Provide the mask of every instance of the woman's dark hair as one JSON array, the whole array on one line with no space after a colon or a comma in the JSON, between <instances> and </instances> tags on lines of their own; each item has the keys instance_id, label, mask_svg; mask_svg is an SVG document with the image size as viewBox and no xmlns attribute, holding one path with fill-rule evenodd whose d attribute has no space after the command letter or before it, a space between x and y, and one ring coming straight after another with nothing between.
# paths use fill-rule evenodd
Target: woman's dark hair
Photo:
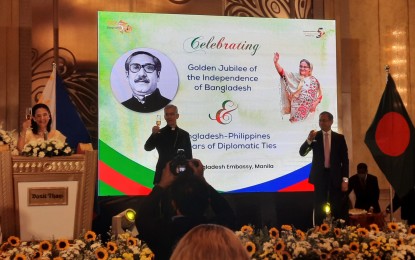
<instances>
[{"instance_id":1,"label":"woman's dark hair","mask_svg":"<svg viewBox=\"0 0 415 260\"><path fill-rule=\"evenodd\" d=\"M46 109L49 114L50 119L47 125L47 130L49 133L51 129L52 119L52 118L50 110L48 106L42 103L37 103L39 104L34 105L32 109L32 131L34 134L38 134L38 126L36 122L35 122L33 118L35 117L36 112L39 108L43 108Z\"/></svg>"}]
</instances>

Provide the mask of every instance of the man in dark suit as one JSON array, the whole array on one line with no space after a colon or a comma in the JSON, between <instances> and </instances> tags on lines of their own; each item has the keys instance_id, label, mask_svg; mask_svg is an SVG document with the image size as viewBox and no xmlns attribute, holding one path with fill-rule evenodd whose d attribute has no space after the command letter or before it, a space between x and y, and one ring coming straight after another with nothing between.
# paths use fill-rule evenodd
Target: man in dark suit
<instances>
[{"instance_id":1,"label":"man in dark suit","mask_svg":"<svg viewBox=\"0 0 415 260\"><path fill-rule=\"evenodd\" d=\"M379 198L380 192L378 184L378 180L376 176L368 174L368 169L366 163L359 163L357 166L357 174L353 175L349 180L349 185L348 194L353 190L356 196L356 199L354 207L360 209L364 209L367 211L372 211L375 213L380 213Z\"/></svg>"},{"instance_id":2,"label":"man in dark suit","mask_svg":"<svg viewBox=\"0 0 415 260\"><path fill-rule=\"evenodd\" d=\"M317 225L321 224L326 216L324 210L324 206L327 202L330 203L331 211L332 216L336 219L348 220L348 198L347 194L348 188L349 166L348 150L344 135L332 131L331 127L333 123L333 115L325 110L319 116L319 121L320 131L311 130L306 140L301 146L299 152L301 156L307 155L309 151L313 151L312 163L308 182L314 185L314 224Z\"/></svg>"},{"instance_id":3,"label":"man in dark suit","mask_svg":"<svg viewBox=\"0 0 415 260\"><path fill-rule=\"evenodd\" d=\"M169 104L164 109L164 117L167 123L165 127L161 128L157 125L152 127L152 133L144 145L144 149L147 151L152 151L153 149L157 149L159 156L158 162L157 162L154 180L154 184L157 184L160 180L163 169L167 162L171 160L176 156L179 149L184 150L184 157L187 159L192 159L192 150L190 136L188 132L182 129L177 126L177 120L179 116L178 110L176 106Z\"/></svg>"},{"instance_id":4,"label":"man in dark suit","mask_svg":"<svg viewBox=\"0 0 415 260\"><path fill-rule=\"evenodd\" d=\"M126 61L125 64L126 75L132 91L132 97L121 104L134 111L147 113L159 110L168 104L171 100L161 95L161 94L157 86L160 77L161 67L161 63L158 58L150 53L142 51L136 51L129 56Z\"/></svg>"}]
</instances>

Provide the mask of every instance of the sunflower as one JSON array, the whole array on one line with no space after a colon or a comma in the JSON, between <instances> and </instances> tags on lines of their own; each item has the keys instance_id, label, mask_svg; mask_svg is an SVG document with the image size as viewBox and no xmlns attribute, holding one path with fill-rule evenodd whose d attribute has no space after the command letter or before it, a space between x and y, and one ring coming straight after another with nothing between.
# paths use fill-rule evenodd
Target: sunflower
<instances>
[{"instance_id":1,"label":"sunflower","mask_svg":"<svg viewBox=\"0 0 415 260\"><path fill-rule=\"evenodd\" d=\"M96 237L96 233L92 231L87 231L84 236L84 238L87 242L91 242L95 241Z\"/></svg>"},{"instance_id":2,"label":"sunflower","mask_svg":"<svg viewBox=\"0 0 415 260\"><path fill-rule=\"evenodd\" d=\"M244 233L248 233L250 235L254 234L253 233L253 228L251 226L245 225L241 228L241 231Z\"/></svg>"},{"instance_id":3,"label":"sunflower","mask_svg":"<svg viewBox=\"0 0 415 260\"><path fill-rule=\"evenodd\" d=\"M33 256L34 259L38 259L37 258L41 257L41 253L39 251L35 251L34 255Z\"/></svg>"},{"instance_id":4,"label":"sunflower","mask_svg":"<svg viewBox=\"0 0 415 260\"><path fill-rule=\"evenodd\" d=\"M381 257L379 256L375 256L374 255L373 260L381 260Z\"/></svg>"},{"instance_id":5,"label":"sunflower","mask_svg":"<svg viewBox=\"0 0 415 260\"><path fill-rule=\"evenodd\" d=\"M20 245L20 239L18 237L14 236L10 236L7 240L10 245L14 247L16 247Z\"/></svg>"},{"instance_id":6,"label":"sunflower","mask_svg":"<svg viewBox=\"0 0 415 260\"><path fill-rule=\"evenodd\" d=\"M27 258L24 254L20 253L17 253L14 258L16 260L26 260Z\"/></svg>"},{"instance_id":7,"label":"sunflower","mask_svg":"<svg viewBox=\"0 0 415 260\"><path fill-rule=\"evenodd\" d=\"M277 228L273 227L269 230L269 236L274 239L278 238L279 236L279 232Z\"/></svg>"},{"instance_id":8,"label":"sunflower","mask_svg":"<svg viewBox=\"0 0 415 260\"><path fill-rule=\"evenodd\" d=\"M371 224L370 223L369 228L370 230L375 232L377 234L379 232L379 228L377 224L375 223Z\"/></svg>"},{"instance_id":9,"label":"sunflower","mask_svg":"<svg viewBox=\"0 0 415 260\"><path fill-rule=\"evenodd\" d=\"M137 238L132 237L128 237L127 241L127 245L130 246L137 246Z\"/></svg>"},{"instance_id":10,"label":"sunflower","mask_svg":"<svg viewBox=\"0 0 415 260\"><path fill-rule=\"evenodd\" d=\"M369 233L369 231L365 228L358 228L357 231L358 235L362 237L367 237Z\"/></svg>"},{"instance_id":11,"label":"sunflower","mask_svg":"<svg viewBox=\"0 0 415 260\"><path fill-rule=\"evenodd\" d=\"M334 259L339 256L342 251L340 248L334 248L334 250L333 248L329 254L329 259L334 258Z\"/></svg>"},{"instance_id":12,"label":"sunflower","mask_svg":"<svg viewBox=\"0 0 415 260\"><path fill-rule=\"evenodd\" d=\"M287 260L292 259L292 257L289 252L288 252L284 250L284 251L281 252L281 256L283 260Z\"/></svg>"},{"instance_id":13,"label":"sunflower","mask_svg":"<svg viewBox=\"0 0 415 260\"><path fill-rule=\"evenodd\" d=\"M105 260L108 259L108 253L106 249L101 247L101 248L96 249L94 253L97 259L101 260Z\"/></svg>"},{"instance_id":14,"label":"sunflower","mask_svg":"<svg viewBox=\"0 0 415 260\"><path fill-rule=\"evenodd\" d=\"M319 231L323 234L325 234L329 232L330 228L328 224L326 223L322 223L324 224L321 224Z\"/></svg>"},{"instance_id":15,"label":"sunflower","mask_svg":"<svg viewBox=\"0 0 415 260\"><path fill-rule=\"evenodd\" d=\"M301 241L304 241L306 238L306 236L304 232L298 229L296 230L296 234Z\"/></svg>"},{"instance_id":16,"label":"sunflower","mask_svg":"<svg viewBox=\"0 0 415 260\"><path fill-rule=\"evenodd\" d=\"M397 231L398 229L398 224L393 222L388 223L387 225L389 229L389 230L393 231Z\"/></svg>"},{"instance_id":17,"label":"sunflower","mask_svg":"<svg viewBox=\"0 0 415 260\"><path fill-rule=\"evenodd\" d=\"M329 255L327 253L323 252L321 252L320 255L320 259L322 260L329 259Z\"/></svg>"},{"instance_id":18,"label":"sunflower","mask_svg":"<svg viewBox=\"0 0 415 260\"><path fill-rule=\"evenodd\" d=\"M254 243L249 241L250 242L246 242L245 245L245 247L248 252L250 256L254 255L254 254L256 251L256 247Z\"/></svg>"},{"instance_id":19,"label":"sunflower","mask_svg":"<svg viewBox=\"0 0 415 260\"><path fill-rule=\"evenodd\" d=\"M350 247L350 251L355 252L353 253L358 253L359 251L359 243L357 242L351 242L349 246Z\"/></svg>"},{"instance_id":20,"label":"sunflower","mask_svg":"<svg viewBox=\"0 0 415 260\"><path fill-rule=\"evenodd\" d=\"M52 250L52 245L49 241L45 240L43 241L39 244L39 248L41 252L48 251Z\"/></svg>"},{"instance_id":21,"label":"sunflower","mask_svg":"<svg viewBox=\"0 0 415 260\"><path fill-rule=\"evenodd\" d=\"M275 247L274 245L275 251L276 251L280 253L285 249L285 244L283 240L278 240L280 241L276 242Z\"/></svg>"},{"instance_id":22,"label":"sunflower","mask_svg":"<svg viewBox=\"0 0 415 260\"><path fill-rule=\"evenodd\" d=\"M408 234L415 235L415 225L411 225L408 229Z\"/></svg>"},{"instance_id":23,"label":"sunflower","mask_svg":"<svg viewBox=\"0 0 415 260\"><path fill-rule=\"evenodd\" d=\"M333 230L336 237L338 237L338 238L342 236L342 232L340 228L334 228L334 230Z\"/></svg>"},{"instance_id":24,"label":"sunflower","mask_svg":"<svg viewBox=\"0 0 415 260\"><path fill-rule=\"evenodd\" d=\"M56 247L57 249L62 251L63 250L64 250L68 249L70 245L68 240L66 239L61 239L56 242Z\"/></svg>"},{"instance_id":25,"label":"sunflower","mask_svg":"<svg viewBox=\"0 0 415 260\"><path fill-rule=\"evenodd\" d=\"M62 257L54 257L53 260L66 260Z\"/></svg>"},{"instance_id":26,"label":"sunflower","mask_svg":"<svg viewBox=\"0 0 415 260\"><path fill-rule=\"evenodd\" d=\"M371 248L374 247L374 248L378 248L380 246L380 242L376 240L371 240L369 244Z\"/></svg>"},{"instance_id":27,"label":"sunflower","mask_svg":"<svg viewBox=\"0 0 415 260\"><path fill-rule=\"evenodd\" d=\"M292 231L292 226L288 225L282 225L281 229L289 231Z\"/></svg>"},{"instance_id":28,"label":"sunflower","mask_svg":"<svg viewBox=\"0 0 415 260\"><path fill-rule=\"evenodd\" d=\"M117 244L114 242L111 241L107 243L107 250L110 254L114 254L118 249Z\"/></svg>"},{"instance_id":29,"label":"sunflower","mask_svg":"<svg viewBox=\"0 0 415 260\"><path fill-rule=\"evenodd\" d=\"M398 247L402 245L405 245L405 242L403 238L401 237L402 238L398 238L396 242L396 244Z\"/></svg>"}]
</instances>

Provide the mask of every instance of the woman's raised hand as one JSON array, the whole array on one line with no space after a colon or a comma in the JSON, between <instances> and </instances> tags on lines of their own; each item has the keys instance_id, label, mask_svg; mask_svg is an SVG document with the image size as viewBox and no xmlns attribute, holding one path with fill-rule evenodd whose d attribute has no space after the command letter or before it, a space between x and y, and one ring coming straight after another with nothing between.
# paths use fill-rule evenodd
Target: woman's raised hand
<instances>
[{"instance_id":1,"label":"woman's raised hand","mask_svg":"<svg viewBox=\"0 0 415 260\"><path fill-rule=\"evenodd\" d=\"M26 119L22 124L22 130L24 130L24 131L31 128L31 119Z\"/></svg>"},{"instance_id":2,"label":"woman's raised hand","mask_svg":"<svg viewBox=\"0 0 415 260\"><path fill-rule=\"evenodd\" d=\"M277 52L275 52L274 57L274 64L277 64L279 60L279 53Z\"/></svg>"}]
</instances>

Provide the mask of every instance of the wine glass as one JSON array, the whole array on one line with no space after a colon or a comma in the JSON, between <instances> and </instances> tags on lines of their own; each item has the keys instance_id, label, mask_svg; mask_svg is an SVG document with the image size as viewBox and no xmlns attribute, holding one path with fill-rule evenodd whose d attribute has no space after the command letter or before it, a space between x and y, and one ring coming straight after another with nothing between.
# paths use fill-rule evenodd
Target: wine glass
<instances>
[{"instance_id":1,"label":"wine glass","mask_svg":"<svg viewBox=\"0 0 415 260\"><path fill-rule=\"evenodd\" d=\"M156 118L156 125L159 127L161 124L161 115L157 115Z\"/></svg>"},{"instance_id":2,"label":"wine glass","mask_svg":"<svg viewBox=\"0 0 415 260\"><path fill-rule=\"evenodd\" d=\"M32 118L32 107L27 107L25 110L25 116L26 120L31 120ZM30 126L28 129L32 129Z\"/></svg>"},{"instance_id":3,"label":"wine glass","mask_svg":"<svg viewBox=\"0 0 415 260\"><path fill-rule=\"evenodd\" d=\"M312 129L312 130L317 131L318 131L319 127L318 123L314 123L311 125Z\"/></svg>"},{"instance_id":4,"label":"wine glass","mask_svg":"<svg viewBox=\"0 0 415 260\"><path fill-rule=\"evenodd\" d=\"M313 123L311 126L313 132L317 132L319 128L319 127L318 123ZM312 142L316 142L316 141L314 138Z\"/></svg>"},{"instance_id":5,"label":"wine glass","mask_svg":"<svg viewBox=\"0 0 415 260\"><path fill-rule=\"evenodd\" d=\"M27 107L25 110L25 116L26 120L30 120L32 117L32 109L31 107Z\"/></svg>"}]
</instances>

